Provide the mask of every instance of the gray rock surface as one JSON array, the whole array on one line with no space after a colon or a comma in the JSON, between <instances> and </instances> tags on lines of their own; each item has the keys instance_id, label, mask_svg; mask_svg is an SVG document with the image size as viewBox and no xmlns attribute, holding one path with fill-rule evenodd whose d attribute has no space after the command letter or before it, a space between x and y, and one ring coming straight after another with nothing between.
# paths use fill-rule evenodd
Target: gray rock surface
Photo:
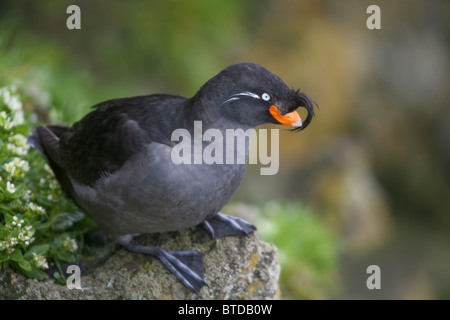
<instances>
[{"instance_id":1,"label":"gray rock surface","mask_svg":"<svg viewBox=\"0 0 450 320\"><path fill-rule=\"evenodd\" d=\"M103 257L97 267L86 274L81 270L81 289L69 289L65 286L58 284L53 280L39 281L26 278L9 270L0 270L0 299L280 299L278 283L280 268L277 259L277 250L275 246L261 241L256 232L247 237L229 237L213 240L200 226L185 231L154 235L144 235L135 239L139 244L159 246L170 251L192 249L204 252L204 275L207 286L203 287L198 295L189 291L155 258L143 255L133 254L113 244L101 249Z\"/></svg>"}]
</instances>

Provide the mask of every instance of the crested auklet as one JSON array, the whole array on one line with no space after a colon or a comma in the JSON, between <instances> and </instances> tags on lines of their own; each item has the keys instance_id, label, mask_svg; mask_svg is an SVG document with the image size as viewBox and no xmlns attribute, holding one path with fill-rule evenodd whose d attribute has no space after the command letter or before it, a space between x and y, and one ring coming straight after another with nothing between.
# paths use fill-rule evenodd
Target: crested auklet
<instances>
[{"instance_id":1,"label":"crested auklet","mask_svg":"<svg viewBox=\"0 0 450 320\"><path fill-rule=\"evenodd\" d=\"M66 195L95 221L102 229L115 236L117 242L130 251L156 256L185 286L197 293L204 286L202 253L190 250L174 252L169 252L159 247L142 246L133 241L132 235L183 230L203 223L213 238L237 235L247 235L256 229L253 225L240 218L228 216L219 212L230 199L242 181L247 164L197 162L174 164L171 151L181 141L174 141L172 134L176 129L184 129L193 134L195 122L201 121L203 131L213 129L225 135L226 129L247 130L266 123L282 124L295 127L294 131L304 130L314 116L314 100L298 90L291 89L277 76L262 66L254 63L238 63L228 67L206 82L192 98L179 95L156 94L110 100L95 105L90 113L72 125L56 125L38 126L29 138L29 143L44 155ZM296 110L299 106L307 109L307 116L303 123ZM199 144L204 148L208 141L203 141ZM244 147L248 155L248 141Z\"/></svg>"}]
</instances>

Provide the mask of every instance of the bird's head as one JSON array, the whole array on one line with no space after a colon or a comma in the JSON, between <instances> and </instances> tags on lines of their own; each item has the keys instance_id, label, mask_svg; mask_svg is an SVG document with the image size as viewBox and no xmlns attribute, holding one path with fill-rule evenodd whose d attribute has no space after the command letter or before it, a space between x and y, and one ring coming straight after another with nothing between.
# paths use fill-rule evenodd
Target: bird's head
<instances>
[{"instance_id":1,"label":"bird's head","mask_svg":"<svg viewBox=\"0 0 450 320\"><path fill-rule=\"evenodd\" d=\"M228 67L206 83L200 91L207 91L208 95L203 97L209 105L212 105L211 99L213 99L215 109L219 108L219 112L226 118L245 127L254 127L261 124L268 123L281 124L294 127L293 131L299 131L307 127L311 121L314 115L314 107L316 103L314 100L298 90L294 90L290 88L277 76L262 66L254 63L239 63ZM307 115L303 122L295 109L302 107L307 110Z\"/></svg>"}]
</instances>

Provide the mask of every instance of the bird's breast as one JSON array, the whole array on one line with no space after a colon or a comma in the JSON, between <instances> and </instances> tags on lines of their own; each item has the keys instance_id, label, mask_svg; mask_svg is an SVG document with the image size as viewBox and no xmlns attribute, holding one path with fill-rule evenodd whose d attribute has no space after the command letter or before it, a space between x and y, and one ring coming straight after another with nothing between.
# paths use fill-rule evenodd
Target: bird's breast
<instances>
[{"instance_id":1,"label":"bird's breast","mask_svg":"<svg viewBox=\"0 0 450 320\"><path fill-rule=\"evenodd\" d=\"M215 215L230 199L240 184L245 174L246 164L183 164L176 164L172 161L171 154L172 148L159 144L151 144L147 150L129 161L119 170L98 180L93 187L83 186L75 181L74 188L80 203L100 226L115 234L146 233L174 231L188 228L194 226Z\"/></svg>"}]
</instances>

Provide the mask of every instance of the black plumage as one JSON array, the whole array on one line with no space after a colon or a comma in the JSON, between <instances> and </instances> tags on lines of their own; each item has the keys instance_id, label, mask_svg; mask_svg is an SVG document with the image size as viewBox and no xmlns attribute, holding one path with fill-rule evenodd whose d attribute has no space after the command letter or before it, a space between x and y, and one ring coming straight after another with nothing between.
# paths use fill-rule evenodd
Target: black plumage
<instances>
[{"instance_id":1,"label":"black plumage","mask_svg":"<svg viewBox=\"0 0 450 320\"><path fill-rule=\"evenodd\" d=\"M45 155L64 191L73 201L130 251L155 255L191 290L198 292L203 285L202 255L194 251L176 252L167 252L160 248L143 247L136 244L129 234L175 231L191 227L203 223L214 238L229 235L245 235L256 229L244 220L227 216L218 212L232 197L242 180L246 169L246 164L174 164L171 160L171 150L177 142L172 141L171 136L175 129L184 128L193 134L195 121L201 121L203 131L213 128L223 132L228 129L249 129L264 123L279 123L297 126L297 130L305 128L310 122L314 114L314 101L304 94L287 87L281 79L263 67L253 63L242 63L228 67L204 84L192 98L176 95L159 94L110 100L93 106L93 111L71 126L53 125L37 127L29 139L30 143ZM305 107L308 114L302 125L294 109ZM269 108L275 108L276 114Z\"/></svg>"}]
</instances>

